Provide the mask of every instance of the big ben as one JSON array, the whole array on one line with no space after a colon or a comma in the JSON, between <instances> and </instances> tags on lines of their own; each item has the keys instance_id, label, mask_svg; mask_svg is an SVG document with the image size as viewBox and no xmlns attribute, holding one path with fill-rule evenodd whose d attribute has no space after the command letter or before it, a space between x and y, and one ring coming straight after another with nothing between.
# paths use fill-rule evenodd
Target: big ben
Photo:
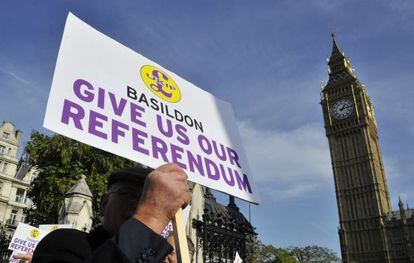
<instances>
[{"instance_id":1,"label":"big ben","mask_svg":"<svg viewBox=\"0 0 414 263\"><path fill-rule=\"evenodd\" d=\"M339 236L343 262L393 262L386 227L387 219L392 212L388 190L379 143L377 125L373 105L364 85L358 80L348 59L339 47L333 34L332 36L333 44L331 56L328 60L328 68L329 78L321 93L321 102L324 119L326 135L329 142L339 217Z\"/></svg>"}]
</instances>

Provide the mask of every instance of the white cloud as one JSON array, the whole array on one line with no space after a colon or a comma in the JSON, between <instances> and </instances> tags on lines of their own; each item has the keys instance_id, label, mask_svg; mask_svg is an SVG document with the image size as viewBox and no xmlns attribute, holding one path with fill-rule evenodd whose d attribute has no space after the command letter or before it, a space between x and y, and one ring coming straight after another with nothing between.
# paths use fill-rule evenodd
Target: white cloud
<instances>
[{"instance_id":1,"label":"white cloud","mask_svg":"<svg viewBox=\"0 0 414 263\"><path fill-rule=\"evenodd\" d=\"M411 177L407 175L404 171L409 169L404 169L402 162L396 157L392 155L384 154L383 156L383 160L385 171L386 178L388 185L388 189L391 200L391 204L394 211L398 208L397 204L400 196L404 202L412 203L412 201L414 198L414 194L411 188L413 181Z\"/></svg>"},{"instance_id":2,"label":"white cloud","mask_svg":"<svg viewBox=\"0 0 414 263\"><path fill-rule=\"evenodd\" d=\"M256 128L251 122L239 122L238 124L241 136L243 140L245 149L257 190L262 199L270 199L274 201L305 197L323 190L331 191L333 188L333 179L328 142L323 127L318 123L310 123L304 126L291 130L267 130ZM383 154L386 174L389 185L390 195L393 204L396 204L400 195L405 200L411 200L414 196L406 188L402 187L406 178L400 168L400 164L396 158L387 154Z\"/></svg>"},{"instance_id":3,"label":"white cloud","mask_svg":"<svg viewBox=\"0 0 414 263\"><path fill-rule=\"evenodd\" d=\"M333 182L329 180L332 176L332 170L330 164L329 149L323 128L316 124L309 124L290 131L275 130L271 131L267 130L260 130L254 127L251 123L245 122L239 122L239 127L253 175L258 189L263 198L269 197L273 200L300 197L310 193L328 185Z\"/></svg>"},{"instance_id":4,"label":"white cloud","mask_svg":"<svg viewBox=\"0 0 414 263\"><path fill-rule=\"evenodd\" d=\"M41 94L41 95L45 95L49 94L43 89L37 87L32 84L27 80L19 76L15 73L11 71L2 69L0 67L0 73L2 73L9 77L10 78L16 81L14 84L16 89L19 88L21 89L22 88L26 90L31 93L35 92Z\"/></svg>"}]
</instances>

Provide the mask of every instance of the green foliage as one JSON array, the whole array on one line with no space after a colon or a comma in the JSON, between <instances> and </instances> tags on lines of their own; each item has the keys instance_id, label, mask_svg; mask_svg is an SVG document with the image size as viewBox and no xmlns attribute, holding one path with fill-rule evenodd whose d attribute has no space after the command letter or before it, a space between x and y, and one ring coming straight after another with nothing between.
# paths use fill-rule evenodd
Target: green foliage
<instances>
[{"instance_id":1,"label":"green foliage","mask_svg":"<svg viewBox=\"0 0 414 263\"><path fill-rule=\"evenodd\" d=\"M258 240L256 250L256 260L250 262L265 263L298 263L296 262L305 263L328 263L341 262L336 253L331 250L327 248L316 246L317 245L302 247L291 247L287 249L281 248L277 248L272 245L265 245Z\"/></svg>"},{"instance_id":2,"label":"green foliage","mask_svg":"<svg viewBox=\"0 0 414 263\"><path fill-rule=\"evenodd\" d=\"M246 246L247 250L247 255L246 262L257 262L259 254L259 247L261 243L260 242L255 235L247 242Z\"/></svg>"},{"instance_id":3,"label":"green foliage","mask_svg":"<svg viewBox=\"0 0 414 263\"><path fill-rule=\"evenodd\" d=\"M294 257L290 254L288 250L280 248L277 248L271 245L266 245L259 242L258 245L258 252L257 261L255 262L262 263L296 263L296 261Z\"/></svg>"},{"instance_id":4,"label":"green foliage","mask_svg":"<svg viewBox=\"0 0 414 263\"><path fill-rule=\"evenodd\" d=\"M29 196L36 206L28 211L28 221L34 223L57 223L59 210L63 202L65 193L79 180L82 174L86 176L86 180L93 195L94 224L99 221L99 199L106 190L107 179L109 174L120 168L137 166L138 164L134 162L76 141L61 135L48 136L33 130L30 140L26 145L25 150L29 155L29 160L30 164L36 166L39 171L39 175L33 182L29 192Z\"/></svg>"},{"instance_id":5,"label":"green foliage","mask_svg":"<svg viewBox=\"0 0 414 263\"><path fill-rule=\"evenodd\" d=\"M289 248L290 253L296 258L298 262L303 263L325 263L340 262L340 260L337 256L336 253L331 250L330 249L314 245L312 246L307 246L302 248L298 247L293 247Z\"/></svg>"}]
</instances>

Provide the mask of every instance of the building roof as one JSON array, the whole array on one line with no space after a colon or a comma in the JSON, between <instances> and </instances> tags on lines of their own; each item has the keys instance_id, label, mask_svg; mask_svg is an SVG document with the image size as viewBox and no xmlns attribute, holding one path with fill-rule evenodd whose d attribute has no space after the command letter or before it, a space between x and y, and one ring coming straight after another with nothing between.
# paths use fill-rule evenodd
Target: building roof
<instances>
[{"instance_id":1,"label":"building roof","mask_svg":"<svg viewBox=\"0 0 414 263\"><path fill-rule=\"evenodd\" d=\"M240 213L238 207L234 204L230 204L226 206L216 202L216 200L212 194L208 189L205 197L205 206L204 215L207 215L211 221L213 221L224 224L225 223L233 223L235 227L242 227L249 232L255 235L254 229L250 222L246 219L242 213Z\"/></svg>"},{"instance_id":2,"label":"building roof","mask_svg":"<svg viewBox=\"0 0 414 263\"><path fill-rule=\"evenodd\" d=\"M93 198L91 197L93 196L85 179L87 177L84 175L82 175L80 180L65 194L65 196L77 194L80 194L89 197Z\"/></svg>"},{"instance_id":3,"label":"building roof","mask_svg":"<svg viewBox=\"0 0 414 263\"><path fill-rule=\"evenodd\" d=\"M399 220L401 220L401 215L400 211L392 211L387 215L387 219L390 221L394 219ZM405 209L405 215L407 219L413 217L414 217L414 209Z\"/></svg>"},{"instance_id":4,"label":"building roof","mask_svg":"<svg viewBox=\"0 0 414 263\"><path fill-rule=\"evenodd\" d=\"M329 59L329 62L341 60L343 60L345 57L344 53L342 52L337 43L334 35L332 33L332 39L333 43L331 55Z\"/></svg>"}]
</instances>

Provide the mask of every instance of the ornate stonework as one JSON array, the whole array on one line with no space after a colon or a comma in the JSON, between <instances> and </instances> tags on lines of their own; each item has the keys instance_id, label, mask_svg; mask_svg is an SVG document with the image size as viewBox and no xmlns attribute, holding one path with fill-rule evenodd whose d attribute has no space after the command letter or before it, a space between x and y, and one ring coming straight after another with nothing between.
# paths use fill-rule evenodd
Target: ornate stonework
<instances>
[{"instance_id":1,"label":"ornate stonework","mask_svg":"<svg viewBox=\"0 0 414 263\"><path fill-rule=\"evenodd\" d=\"M18 223L25 222L26 216L25 210L32 206L31 200L27 196L31 181L37 176L38 171L29 165L27 160L22 159L18 159L20 141L22 136L22 130L17 130L14 124L8 121L4 121L0 127L0 225L2 233L8 236L12 235Z\"/></svg>"},{"instance_id":2,"label":"ornate stonework","mask_svg":"<svg viewBox=\"0 0 414 263\"><path fill-rule=\"evenodd\" d=\"M339 233L342 257L343 262L412 262L413 256L411 245L414 240L413 223L414 219L413 213L400 207L400 212L392 212L388 190L379 143L376 119L373 105L364 85L357 79L349 61L339 47L333 35L333 46L331 55L328 61L329 73L329 80L322 89L321 98L326 134L329 142L339 217Z\"/></svg>"}]
</instances>

